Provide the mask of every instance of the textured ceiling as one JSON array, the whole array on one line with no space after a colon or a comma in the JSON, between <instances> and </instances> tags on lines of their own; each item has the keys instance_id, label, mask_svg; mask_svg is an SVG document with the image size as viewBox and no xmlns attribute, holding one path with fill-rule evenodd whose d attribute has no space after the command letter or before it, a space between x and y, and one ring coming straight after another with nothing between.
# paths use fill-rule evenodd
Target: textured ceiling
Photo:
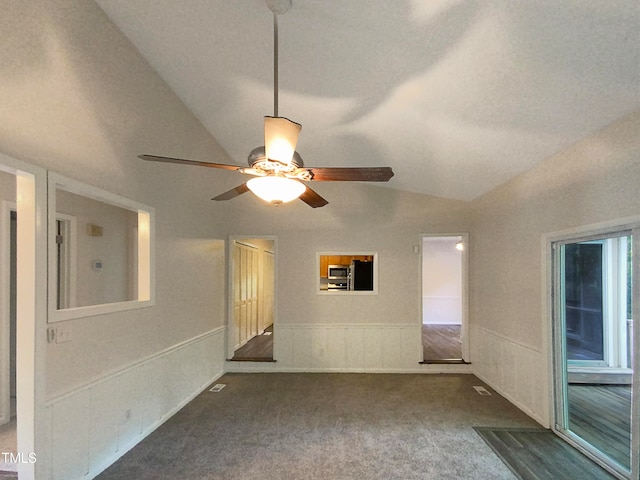
<instances>
[{"instance_id":1,"label":"textured ceiling","mask_svg":"<svg viewBox=\"0 0 640 480\"><path fill-rule=\"evenodd\" d=\"M279 114L304 125L297 148L307 166L392 166L395 174L388 187L463 200L471 200L640 107L640 5L637 0L486 0L293 0L292 10L278 17L280 44ZM245 165L248 152L262 144L263 115L273 115L273 15L262 0L96 0L101 7L239 165ZM144 153L181 156L181 152L151 152ZM217 162L216 157L196 159Z\"/></svg>"}]
</instances>

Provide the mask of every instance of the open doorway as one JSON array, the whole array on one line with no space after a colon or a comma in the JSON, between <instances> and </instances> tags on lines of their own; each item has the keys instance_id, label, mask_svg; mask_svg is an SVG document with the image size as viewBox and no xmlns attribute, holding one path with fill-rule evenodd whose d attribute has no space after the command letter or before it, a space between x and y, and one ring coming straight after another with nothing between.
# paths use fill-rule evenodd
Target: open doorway
<instances>
[{"instance_id":1,"label":"open doorway","mask_svg":"<svg viewBox=\"0 0 640 480\"><path fill-rule=\"evenodd\" d=\"M7 460L22 480L35 479L35 438L36 426L35 411L36 397L40 394L43 382L36 382L36 354L37 328L36 317L39 313L44 318L46 302L46 284L44 280L46 268L46 257L38 252L45 252L46 240L46 222L43 217L46 192L46 171L24 163L0 153L0 340L0 374L0 384L0 396L6 400L0 403L0 409L7 412L9 417L13 416L11 410L9 372L11 368L10 364L9 319L11 281L10 277L11 223L11 210L16 211L14 252L15 264L15 372L15 406L17 455L3 455L1 460Z\"/></svg>"},{"instance_id":2,"label":"open doorway","mask_svg":"<svg viewBox=\"0 0 640 480\"><path fill-rule=\"evenodd\" d=\"M466 353L466 257L465 252L468 242L466 234L454 235L422 236L422 329L423 363L465 363Z\"/></svg>"},{"instance_id":3,"label":"open doorway","mask_svg":"<svg viewBox=\"0 0 640 480\"><path fill-rule=\"evenodd\" d=\"M230 285L231 300L230 304L231 310L230 314L231 320L229 327L229 354L232 361L248 361L265 362L274 361L274 353L275 331L274 327L275 313L275 237L235 237L230 240L231 256Z\"/></svg>"},{"instance_id":4,"label":"open doorway","mask_svg":"<svg viewBox=\"0 0 640 480\"><path fill-rule=\"evenodd\" d=\"M2 211L2 238L0 242L2 249L2 284L3 311L1 316L0 341L3 345L0 349L3 353L2 366L2 393L0 416L0 451L17 455L17 413L16 350L17 345L16 332L16 289L17 245L17 215L15 203L4 201ZM0 471L17 472L17 467L16 463L7 462L4 457L0 459ZM0 172L4 180L15 183L15 178L11 175Z\"/></svg>"}]
</instances>

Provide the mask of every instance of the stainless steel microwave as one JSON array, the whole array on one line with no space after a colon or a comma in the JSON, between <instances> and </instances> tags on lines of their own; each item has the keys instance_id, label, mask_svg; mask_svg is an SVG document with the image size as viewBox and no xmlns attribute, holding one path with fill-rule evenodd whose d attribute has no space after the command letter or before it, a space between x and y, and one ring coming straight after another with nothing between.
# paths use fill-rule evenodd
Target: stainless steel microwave
<instances>
[{"instance_id":1,"label":"stainless steel microwave","mask_svg":"<svg viewBox=\"0 0 640 480\"><path fill-rule=\"evenodd\" d=\"M343 279L347 279L349 275L350 267L349 265L328 265L328 279L332 280Z\"/></svg>"}]
</instances>

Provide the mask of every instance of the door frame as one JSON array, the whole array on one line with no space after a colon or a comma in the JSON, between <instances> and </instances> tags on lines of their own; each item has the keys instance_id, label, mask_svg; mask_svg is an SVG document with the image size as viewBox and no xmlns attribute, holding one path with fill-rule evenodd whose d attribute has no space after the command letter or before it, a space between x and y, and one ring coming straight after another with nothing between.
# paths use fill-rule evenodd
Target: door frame
<instances>
[{"instance_id":1,"label":"door frame","mask_svg":"<svg viewBox=\"0 0 640 480\"><path fill-rule=\"evenodd\" d=\"M225 344L226 358L228 362L233 358L235 351L235 343L236 329L234 319L234 300L233 296L234 280L234 245L236 242L243 243L242 240L255 239L267 240L273 242L274 267L274 288L273 311L273 361L276 361L277 355L277 316L278 290L277 286L278 270L278 248L277 237L273 235L268 235L234 234L229 236L226 247L227 268L226 272L227 304L227 312Z\"/></svg>"},{"instance_id":2,"label":"door frame","mask_svg":"<svg viewBox=\"0 0 640 480\"><path fill-rule=\"evenodd\" d=\"M470 352L469 329L469 252L469 232L459 232L457 233L444 233L424 234L420 235L420 265L419 269L420 279L420 317L419 322L421 327L423 320L423 303L422 299L423 291L423 251L424 239L429 238L456 237L460 237L463 245L462 255L462 269L461 274L462 290L461 307L462 311L461 338L461 342L462 358L465 363L471 363ZM422 335L422 328L419 333ZM422 349L420 354L422 358Z\"/></svg>"},{"instance_id":3,"label":"door frame","mask_svg":"<svg viewBox=\"0 0 640 480\"><path fill-rule=\"evenodd\" d=\"M77 237L77 218L74 216L56 212L56 226L51 226L57 230L58 228L57 222L62 222L64 232L62 235L66 241L63 244L63 255L64 261L62 265L59 264L60 257L55 261L58 275L56 290L58 295L58 301L63 298L62 306L58 305L58 309L70 308L76 304L77 254L77 248L74 241Z\"/></svg>"},{"instance_id":4,"label":"door frame","mask_svg":"<svg viewBox=\"0 0 640 480\"><path fill-rule=\"evenodd\" d=\"M46 452L48 447L41 439L41 435L46 435L46 428L38 420L44 417L46 362L43 354L46 347L46 272L47 224L46 207L47 179L46 170L23 162L4 154L0 153L0 170L16 176L16 209L19 220L17 231L17 268L19 273L16 284L16 388L19 401L17 405L17 445L19 453L26 456ZM18 475L21 480L34 480L36 473L36 462L27 461L18 464ZM42 463L46 468L46 456Z\"/></svg>"},{"instance_id":5,"label":"door frame","mask_svg":"<svg viewBox=\"0 0 640 480\"><path fill-rule=\"evenodd\" d=\"M10 388L10 365L11 361L10 354L10 280L11 257L10 234L11 212L17 210L16 203L2 199L0 211L0 244L3 248L0 252L0 304L2 308L0 311L0 337L2 340L0 343L0 392L2 392L0 399L0 426L9 422L11 417L10 400L11 395Z\"/></svg>"},{"instance_id":6,"label":"door frame","mask_svg":"<svg viewBox=\"0 0 640 480\"><path fill-rule=\"evenodd\" d=\"M607 458L587 448L585 442L565 432L566 419L564 413L565 400L564 395L567 374L564 365L562 341L562 326L556 317L561 301L558 284L561 280L559 270L556 266L560 256L556 246L562 243L586 241L630 231L632 235L633 266L633 306L632 315L634 319L640 319L640 216L633 216L543 235L545 271L544 280L546 284L543 311L548 316L543 324L547 329L549 369L550 400L550 426L555 434L593 460L618 478L639 478L640 471L640 425L640 355L634 354L633 367L631 418L631 462L630 475L608 462ZM640 338L640 327L633 328L633 342L635 353L639 352Z\"/></svg>"}]
</instances>

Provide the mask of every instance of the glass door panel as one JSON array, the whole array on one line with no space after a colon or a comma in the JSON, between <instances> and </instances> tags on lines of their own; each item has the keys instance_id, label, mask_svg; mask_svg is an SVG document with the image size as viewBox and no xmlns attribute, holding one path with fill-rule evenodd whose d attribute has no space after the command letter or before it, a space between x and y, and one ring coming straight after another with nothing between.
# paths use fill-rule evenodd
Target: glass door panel
<instances>
[{"instance_id":1,"label":"glass door panel","mask_svg":"<svg viewBox=\"0 0 640 480\"><path fill-rule=\"evenodd\" d=\"M555 242L554 246L555 292L556 302L554 308L555 330L559 336L556 340L556 370L559 400L556 427L560 433L620 474L627 476L631 470L631 434L633 373L632 354L634 350L632 334L632 243L629 231L588 240Z\"/></svg>"},{"instance_id":2,"label":"glass door panel","mask_svg":"<svg viewBox=\"0 0 640 480\"><path fill-rule=\"evenodd\" d=\"M568 361L595 361L604 362L603 287L603 243L579 243L565 245L565 273L564 278L567 357Z\"/></svg>"}]
</instances>

